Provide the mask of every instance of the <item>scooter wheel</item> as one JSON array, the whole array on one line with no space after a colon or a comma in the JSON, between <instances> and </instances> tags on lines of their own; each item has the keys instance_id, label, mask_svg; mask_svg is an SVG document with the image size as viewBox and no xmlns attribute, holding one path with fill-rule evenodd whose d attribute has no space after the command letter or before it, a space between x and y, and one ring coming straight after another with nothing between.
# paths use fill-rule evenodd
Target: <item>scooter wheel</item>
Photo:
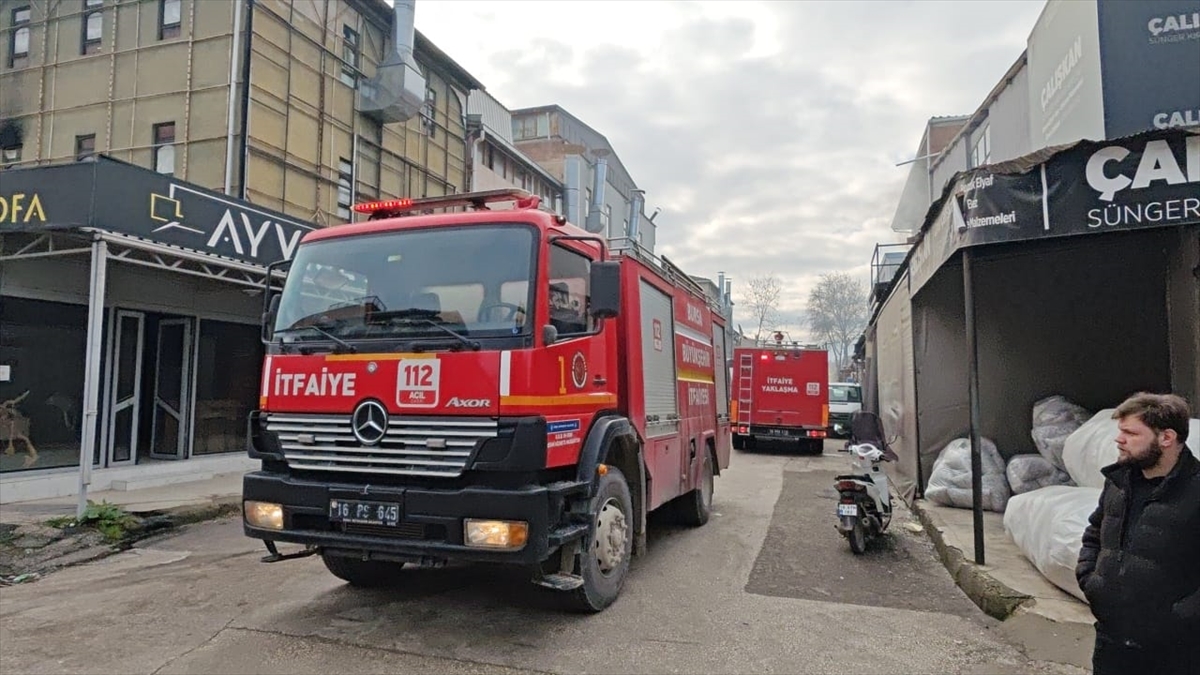
<instances>
[{"instance_id":1,"label":"scooter wheel","mask_svg":"<svg viewBox=\"0 0 1200 675\"><path fill-rule=\"evenodd\" d=\"M866 548L866 536L865 527L861 519L855 519L852 529L847 533L847 537L851 551L856 555L860 555L864 553Z\"/></svg>"}]
</instances>

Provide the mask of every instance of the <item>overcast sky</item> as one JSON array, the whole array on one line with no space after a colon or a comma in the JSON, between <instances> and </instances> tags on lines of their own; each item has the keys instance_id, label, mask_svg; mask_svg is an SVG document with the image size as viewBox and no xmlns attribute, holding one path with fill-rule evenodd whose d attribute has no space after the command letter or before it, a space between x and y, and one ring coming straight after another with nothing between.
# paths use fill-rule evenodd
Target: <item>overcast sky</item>
<instances>
[{"instance_id":1,"label":"overcast sky","mask_svg":"<svg viewBox=\"0 0 1200 675\"><path fill-rule=\"evenodd\" d=\"M1020 54L1044 4L1044 0L950 1L653 2L644 0L546 2L536 1L419 0L416 4L416 27L484 84L489 92L510 109L557 103L607 137L639 187L646 190L647 214L659 207L657 249L690 273L716 279L719 270L732 277L735 303L741 299L744 279L771 272L785 282L781 309L797 338L808 293L822 272L848 271L867 283L874 244L900 241L889 227L908 168L894 165L913 156L928 117L972 113ZM735 320L751 331L749 316L737 311Z\"/></svg>"}]
</instances>

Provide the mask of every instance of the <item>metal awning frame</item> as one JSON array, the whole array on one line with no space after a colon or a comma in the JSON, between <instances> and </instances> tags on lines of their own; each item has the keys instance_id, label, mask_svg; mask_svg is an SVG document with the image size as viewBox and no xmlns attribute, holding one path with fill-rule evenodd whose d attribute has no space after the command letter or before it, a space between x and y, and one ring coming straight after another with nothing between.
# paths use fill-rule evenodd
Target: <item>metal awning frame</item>
<instances>
[{"instance_id":1,"label":"metal awning frame","mask_svg":"<svg viewBox=\"0 0 1200 675\"><path fill-rule=\"evenodd\" d=\"M92 254L92 241L105 241L108 245L107 259L260 289L266 272L266 268L222 257L158 243L135 237L92 228L78 228L70 230L54 230L31 233L29 241L22 244L11 253L6 253L0 248L0 261L19 260ZM274 276L282 282L283 273L278 271ZM9 236L22 233L5 233Z\"/></svg>"}]
</instances>

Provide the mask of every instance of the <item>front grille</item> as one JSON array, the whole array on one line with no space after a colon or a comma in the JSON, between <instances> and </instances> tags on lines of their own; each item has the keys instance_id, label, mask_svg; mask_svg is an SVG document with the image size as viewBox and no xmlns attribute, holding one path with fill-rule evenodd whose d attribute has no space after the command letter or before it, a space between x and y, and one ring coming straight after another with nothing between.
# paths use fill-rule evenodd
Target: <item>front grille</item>
<instances>
[{"instance_id":1,"label":"front grille","mask_svg":"<svg viewBox=\"0 0 1200 675\"><path fill-rule=\"evenodd\" d=\"M453 477L461 475L479 441L498 437L498 424L496 420L485 418L431 417L395 417L390 420L384 439L377 446L363 446L353 435L350 415L271 413L266 415L266 428L277 435L289 467L296 470L331 471L349 473Z\"/></svg>"}]
</instances>

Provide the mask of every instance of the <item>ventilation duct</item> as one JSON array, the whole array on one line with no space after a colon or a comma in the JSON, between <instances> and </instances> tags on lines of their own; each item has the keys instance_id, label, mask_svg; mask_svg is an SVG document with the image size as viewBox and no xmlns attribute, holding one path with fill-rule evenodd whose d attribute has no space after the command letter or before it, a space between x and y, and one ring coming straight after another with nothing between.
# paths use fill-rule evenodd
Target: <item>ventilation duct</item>
<instances>
[{"instance_id":1,"label":"ventilation duct","mask_svg":"<svg viewBox=\"0 0 1200 675\"><path fill-rule=\"evenodd\" d=\"M644 207L644 190L636 189L632 191L630 210L629 229L627 235L632 241L637 241L638 233L640 226L641 215Z\"/></svg>"},{"instance_id":2,"label":"ventilation duct","mask_svg":"<svg viewBox=\"0 0 1200 675\"><path fill-rule=\"evenodd\" d=\"M420 112L425 102L426 83L413 56L415 7L415 0L394 0L393 37L391 48L385 53L383 62L378 66L375 76L369 80L359 83L359 110L382 124L401 123L408 121Z\"/></svg>"},{"instance_id":3,"label":"ventilation duct","mask_svg":"<svg viewBox=\"0 0 1200 675\"><path fill-rule=\"evenodd\" d=\"M585 230L594 233L599 233L603 231L605 226L601 219L603 206L605 201L605 192L607 168L607 157L599 156L594 164L592 199L587 216Z\"/></svg>"}]
</instances>

